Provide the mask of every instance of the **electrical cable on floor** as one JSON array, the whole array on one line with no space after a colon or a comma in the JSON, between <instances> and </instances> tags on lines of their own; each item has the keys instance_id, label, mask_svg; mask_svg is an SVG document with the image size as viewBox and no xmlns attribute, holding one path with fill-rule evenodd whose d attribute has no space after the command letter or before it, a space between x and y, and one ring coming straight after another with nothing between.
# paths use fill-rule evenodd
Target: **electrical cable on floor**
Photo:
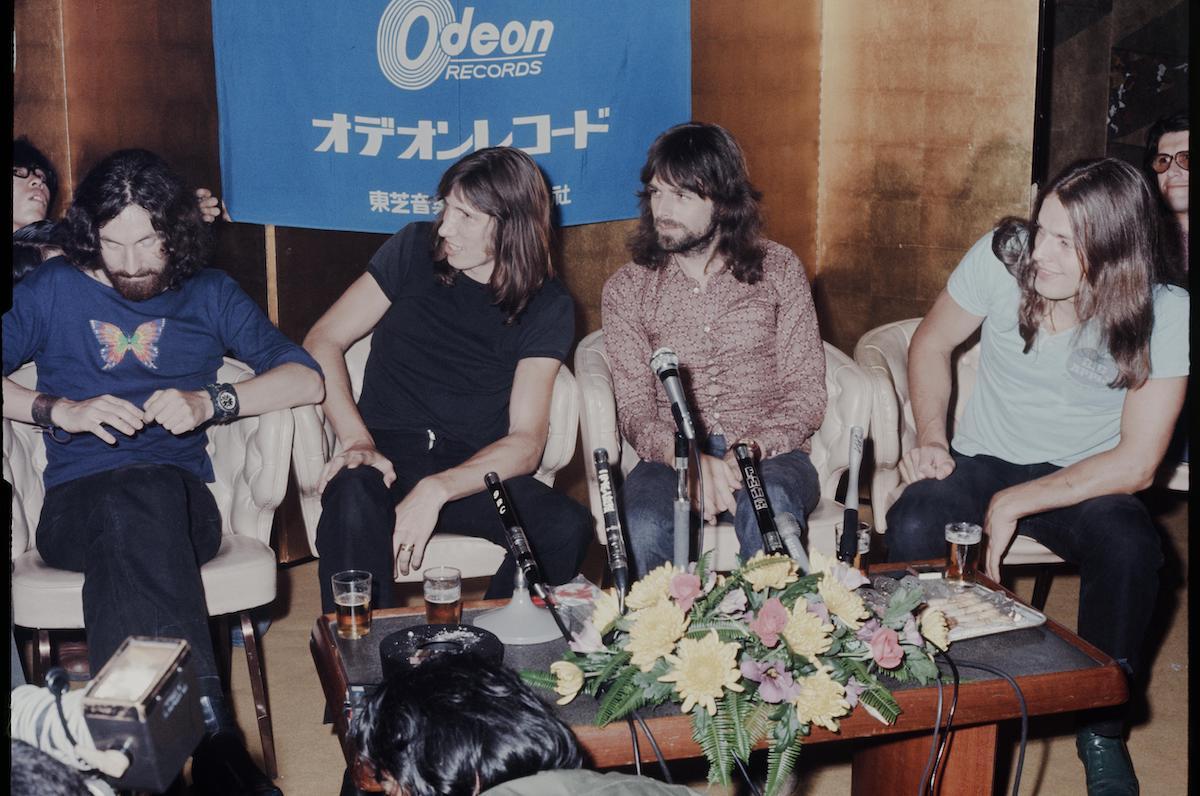
<instances>
[{"instance_id":1,"label":"electrical cable on floor","mask_svg":"<svg viewBox=\"0 0 1200 796\"><path fill-rule=\"evenodd\" d=\"M1021 728L1018 760L1015 769L1012 796L1018 796L1018 791L1023 768L1028 732L1028 711L1026 701L1020 688L1013 677L1001 670L988 664L966 661L961 659L956 662L962 667L983 670L1004 678L1015 692L1019 704L1021 716Z\"/></svg>"},{"instance_id":2,"label":"electrical cable on floor","mask_svg":"<svg viewBox=\"0 0 1200 796\"><path fill-rule=\"evenodd\" d=\"M760 791L752 780L750 775L743 763L735 754L734 756L734 760L750 790L754 796L762 796Z\"/></svg>"},{"instance_id":3,"label":"electrical cable on floor","mask_svg":"<svg viewBox=\"0 0 1200 796\"><path fill-rule=\"evenodd\" d=\"M667 784L674 784L665 759L657 742L645 721L637 711L632 711L632 715L641 727L649 742L661 769L664 780Z\"/></svg>"},{"instance_id":4,"label":"electrical cable on floor","mask_svg":"<svg viewBox=\"0 0 1200 796\"><path fill-rule=\"evenodd\" d=\"M953 688L950 706L947 717L942 740L938 750L929 781L929 794L936 794L937 777L949 745L959 693L960 677L958 669L954 662L944 650L935 654L945 659L950 666L953 677Z\"/></svg>"},{"instance_id":5,"label":"electrical cable on floor","mask_svg":"<svg viewBox=\"0 0 1200 796\"><path fill-rule=\"evenodd\" d=\"M942 679L940 669L936 680L937 688L937 701L930 752L919 783L918 796L922 796L926 791L937 749L940 730L944 695Z\"/></svg>"},{"instance_id":6,"label":"electrical cable on floor","mask_svg":"<svg viewBox=\"0 0 1200 796\"><path fill-rule=\"evenodd\" d=\"M639 743L635 724L632 716L626 716L631 736L631 744L636 774L641 776L642 772Z\"/></svg>"}]
</instances>

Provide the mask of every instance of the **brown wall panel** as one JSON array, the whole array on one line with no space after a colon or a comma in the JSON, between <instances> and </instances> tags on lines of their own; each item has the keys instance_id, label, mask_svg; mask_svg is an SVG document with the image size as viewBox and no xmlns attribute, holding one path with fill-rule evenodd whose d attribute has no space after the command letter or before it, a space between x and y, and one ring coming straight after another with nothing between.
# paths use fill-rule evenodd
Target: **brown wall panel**
<instances>
[{"instance_id":1,"label":"brown wall panel","mask_svg":"<svg viewBox=\"0 0 1200 796\"><path fill-rule=\"evenodd\" d=\"M50 208L51 215L62 211L72 190L70 144L67 133L67 114L63 68L63 48L60 0L19 0L13 6L14 42L13 101L14 119L13 130L14 138L25 134L54 164L59 173L60 182L56 206Z\"/></svg>"},{"instance_id":2,"label":"brown wall panel","mask_svg":"<svg viewBox=\"0 0 1200 796\"><path fill-rule=\"evenodd\" d=\"M825 3L821 41L822 69L816 299L824 338L848 353L863 333L879 324L925 314L963 252L1001 216L1027 211L1032 132L1037 18L1037 0L1003 3L938 0L877 0L866 15L857 4Z\"/></svg>"}]
</instances>

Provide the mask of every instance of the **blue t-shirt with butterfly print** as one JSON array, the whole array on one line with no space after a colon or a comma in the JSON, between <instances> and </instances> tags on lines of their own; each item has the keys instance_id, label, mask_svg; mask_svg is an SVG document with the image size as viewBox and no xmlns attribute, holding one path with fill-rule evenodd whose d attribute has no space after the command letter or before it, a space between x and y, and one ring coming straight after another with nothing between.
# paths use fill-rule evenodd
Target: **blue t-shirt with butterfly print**
<instances>
[{"instance_id":1,"label":"blue t-shirt with butterfly print","mask_svg":"<svg viewBox=\"0 0 1200 796\"><path fill-rule=\"evenodd\" d=\"M200 269L180 286L143 301L130 301L58 257L41 265L14 288L12 306L3 316L3 372L5 377L30 360L37 366L37 390L79 401L108 393L140 406L158 389L195 390L214 382L224 355L234 356L259 374L290 361L320 370L310 355L276 329L249 296L222 270ZM113 429L117 444L110 446L90 433L73 434L65 443L46 438L47 465L44 478L46 489L77 478L130 465L160 463L180 466L207 482L214 479L204 427L176 436L154 423L130 437Z\"/></svg>"}]
</instances>

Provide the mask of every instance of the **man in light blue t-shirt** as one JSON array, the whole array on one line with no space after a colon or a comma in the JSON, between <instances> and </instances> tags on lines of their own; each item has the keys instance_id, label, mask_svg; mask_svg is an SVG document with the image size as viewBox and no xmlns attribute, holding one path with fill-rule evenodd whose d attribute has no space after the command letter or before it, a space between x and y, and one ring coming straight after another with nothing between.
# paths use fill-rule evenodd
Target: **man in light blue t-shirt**
<instances>
[{"instance_id":1,"label":"man in light blue t-shirt","mask_svg":"<svg viewBox=\"0 0 1200 796\"><path fill-rule=\"evenodd\" d=\"M1032 537L1080 568L1079 635L1136 672L1143 638L1155 601L1162 555L1158 533L1145 507L1133 494L1149 486L1166 449L1184 397L1188 371L1188 292L1156 281L1162 242L1158 200L1144 175L1121 161L1106 159L1074 163L1047 185L1035 205L1035 224L1008 218L970 249L914 335L907 368L918 444L906 453L900 467L908 487L887 515L889 556L893 561L939 557L944 553L943 526L961 520L982 524L987 535L986 573L998 581L1002 557L1017 533ZM1119 710L1086 716L1076 738L1091 793L1137 793L1137 781L1122 739L1125 724ZM981 336L978 378L950 445L945 421L951 388L951 351L978 329Z\"/></svg>"}]
</instances>

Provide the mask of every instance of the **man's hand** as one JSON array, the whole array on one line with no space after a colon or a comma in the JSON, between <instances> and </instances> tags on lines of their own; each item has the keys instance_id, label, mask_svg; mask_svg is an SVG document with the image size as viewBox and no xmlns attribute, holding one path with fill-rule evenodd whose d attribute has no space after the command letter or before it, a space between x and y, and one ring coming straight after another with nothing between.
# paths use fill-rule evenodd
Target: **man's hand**
<instances>
[{"instance_id":1,"label":"man's hand","mask_svg":"<svg viewBox=\"0 0 1200 796\"><path fill-rule=\"evenodd\" d=\"M373 467L382 473L385 487L390 487L396 477L393 464L372 445L367 443L361 443L350 446L331 458L323 469L318 482L318 494L322 494L328 483L334 476L344 468L352 469L362 466L368 466Z\"/></svg>"},{"instance_id":2,"label":"man's hand","mask_svg":"<svg viewBox=\"0 0 1200 796\"><path fill-rule=\"evenodd\" d=\"M995 582L999 582L1001 561L1015 536L1020 517L1014 510L1011 490L1002 490L994 495L988 506L984 524L984 532L988 539L985 567L985 574Z\"/></svg>"},{"instance_id":3,"label":"man's hand","mask_svg":"<svg viewBox=\"0 0 1200 796\"><path fill-rule=\"evenodd\" d=\"M432 533L440 512L446 501L443 493L432 480L426 478L419 482L416 486L395 509L396 518L393 539L396 572L398 577L421 567L426 545Z\"/></svg>"},{"instance_id":4,"label":"man's hand","mask_svg":"<svg viewBox=\"0 0 1200 796\"><path fill-rule=\"evenodd\" d=\"M143 428L146 422L142 410L127 400L106 394L79 402L64 398L58 400L51 409L51 422L56 426L71 433L90 432L111 446L118 441L104 426L108 426L130 437Z\"/></svg>"},{"instance_id":5,"label":"man's hand","mask_svg":"<svg viewBox=\"0 0 1200 796\"><path fill-rule=\"evenodd\" d=\"M900 472L903 482L910 483L920 480L931 478L942 480L951 474L955 468L955 461L945 446L934 444L916 447L904 454L899 465Z\"/></svg>"},{"instance_id":6,"label":"man's hand","mask_svg":"<svg viewBox=\"0 0 1200 796\"><path fill-rule=\"evenodd\" d=\"M703 480L704 503L703 510L705 522L715 523L717 515L725 511L736 512L736 498L734 494L741 486L741 475L732 452L728 452L723 460L707 454L700 454L700 467ZM693 494L693 504L697 498Z\"/></svg>"},{"instance_id":7,"label":"man's hand","mask_svg":"<svg viewBox=\"0 0 1200 796\"><path fill-rule=\"evenodd\" d=\"M213 195L208 188L198 188L195 192L198 208L205 223L214 223L218 218L222 218L226 221L232 220L222 201Z\"/></svg>"},{"instance_id":8,"label":"man's hand","mask_svg":"<svg viewBox=\"0 0 1200 796\"><path fill-rule=\"evenodd\" d=\"M174 435L178 436L196 428L212 418L214 411L211 397L206 390L184 391L173 389L157 390L149 397L144 405L144 418L147 423L156 422Z\"/></svg>"}]
</instances>

